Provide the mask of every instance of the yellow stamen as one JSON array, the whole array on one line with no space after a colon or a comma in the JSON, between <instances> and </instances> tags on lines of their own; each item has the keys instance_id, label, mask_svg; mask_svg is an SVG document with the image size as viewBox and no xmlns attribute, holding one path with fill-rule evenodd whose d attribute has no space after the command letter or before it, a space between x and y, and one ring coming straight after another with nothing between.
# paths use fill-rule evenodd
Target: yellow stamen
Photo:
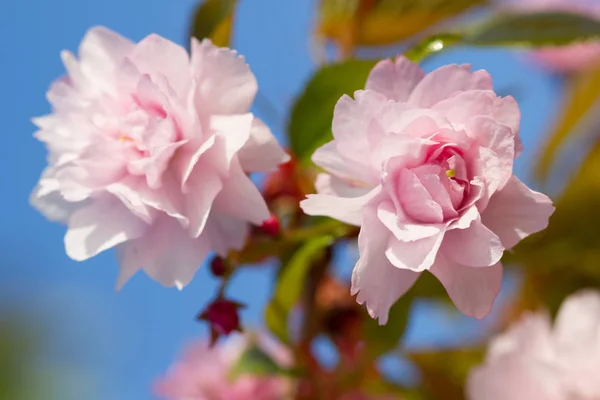
<instances>
[{"instance_id":1,"label":"yellow stamen","mask_svg":"<svg viewBox=\"0 0 600 400\"><path fill-rule=\"evenodd\" d=\"M120 136L119 136L118 140L128 142L132 142L133 140L129 137L122 135Z\"/></svg>"},{"instance_id":2,"label":"yellow stamen","mask_svg":"<svg viewBox=\"0 0 600 400\"><path fill-rule=\"evenodd\" d=\"M446 175L450 178L456 177L455 176L456 173L454 169L450 169L446 171Z\"/></svg>"}]
</instances>

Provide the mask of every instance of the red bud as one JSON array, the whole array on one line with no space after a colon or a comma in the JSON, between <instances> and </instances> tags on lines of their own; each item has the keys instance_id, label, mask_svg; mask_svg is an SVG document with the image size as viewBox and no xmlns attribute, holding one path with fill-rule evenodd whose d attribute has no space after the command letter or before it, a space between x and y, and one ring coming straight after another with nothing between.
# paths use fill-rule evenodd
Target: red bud
<instances>
[{"instance_id":1,"label":"red bud","mask_svg":"<svg viewBox=\"0 0 600 400\"><path fill-rule=\"evenodd\" d=\"M281 231L279 220L273 213L269 219L264 221L261 227L261 230L268 235L273 237L278 236L280 235Z\"/></svg>"},{"instance_id":2,"label":"red bud","mask_svg":"<svg viewBox=\"0 0 600 400\"><path fill-rule=\"evenodd\" d=\"M235 331L242 331L240 324L239 309L244 307L242 304L222 298L218 298L211 303L207 307L197 318L198 320L202 320L209 323L211 332L211 342L213 343L221 336L226 336Z\"/></svg>"}]
</instances>

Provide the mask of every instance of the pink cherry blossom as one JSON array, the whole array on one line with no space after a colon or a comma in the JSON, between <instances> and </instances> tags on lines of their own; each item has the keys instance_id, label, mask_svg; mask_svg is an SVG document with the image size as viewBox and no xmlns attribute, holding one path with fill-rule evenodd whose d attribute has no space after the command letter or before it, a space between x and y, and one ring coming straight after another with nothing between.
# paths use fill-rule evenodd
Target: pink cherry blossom
<instances>
[{"instance_id":1,"label":"pink cherry blossom","mask_svg":"<svg viewBox=\"0 0 600 400\"><path fill-rule=\"evenodd\" d=\"M306 214L327 216L361 227L358 242L360 257L353 271L352 290L360 304L365 303L370 315L383 324L387 321L389 309L413 284L422 272L428 270L439 279L458 308L466 315L481 318L489 313L501 286L502 270L500 259L505 249L510 249L526 236L545 228L554 209L549 197L531 190L512 174L513 160L522 148L518 133L520 117L518 105L512 97L500 98L493 92L491 76L485 71L472 72L469 66L448 65L427 74L403 56L394 61L384 59L373 69L363 90L355 92L354 99L344 95L336 104L333 121L333 141L318 149L313 156L313 161L327 172L317 177L317 193L300 203Z\"/></svg>"},{"instance_id":2,"label":"pink cherry blossom","mask_svg":"<svg viewBox=\"0 0 600 400\"><path fill-rule=\"evenodd\" d=\"M248 111L257 91L257 81L243 58L230 49L216 47L208 40L191 40L191 57L184 48L157 35L151 35L136 44L105 28L98 27L90 30L81 43L78 59L68 51L61 54L68 74L53 84L47 96L54 112L33 122L41 129L35 134L49 149L49 164L31 198L32 204L49 218L69 225L65 240L67 254L76 261L85 260L109 248L116 247L120 263L119 288L140 268L163 285L182 287L190 281L210 249L224 255L229 249L242 247L250 223L260 225L271 216L263 198L246 173L269 170L288 159L266 126Z\"/></svg>"},{"instance_id":3,"label":"pink cherry blossom","mask_svg":"<svg viewBox=\"0 0 600 400\"><path fill-rule=\"evenodd\" d=\"M170 400L280 400L291 399L293 385L290 380L281 376L271 376L243 374L234 379L231 373L239 359L250 343L247 338L240 337L227 341L224 345L209 348L206 342L196 342L188 348L181 359L171 367L167 375L159 380L156 385L156 393L159 397ZM292 363L289 351L267 336L261 334L258 338L257 345L268 355L283 368L290 368Z\"/></svg>"},{"instance_id":4,"label":"pink cherry blossom","mask_svg":"<svg viewBox=\"0 0 600 400\"><path fill-rule=\"evenodd\" d=\"M553 327L547 314L543 313L527 313L511 328L491 341L485 363L471 371L467 386L469 400L591 400L600 398L600 382L597 377L600 366L600 292L583 291L572 296L563 303Z\"/></svg>"},{"instance_id":5,"label":"pink cherry blossom","mask_svg":"<svg viewBox=\"0 0 600 400\"><path fill-rule=\"evenodd\" d=\"M600 42L587 42L563 46L542 48L531 52L535 61L549 69L559 72L572 72L592 68L600 64ZM600 20L600 3L596 0L498 0L500 7L519 12L548 12L553 11L568 12L582 15Z\"/></svg>"}]
</instances>

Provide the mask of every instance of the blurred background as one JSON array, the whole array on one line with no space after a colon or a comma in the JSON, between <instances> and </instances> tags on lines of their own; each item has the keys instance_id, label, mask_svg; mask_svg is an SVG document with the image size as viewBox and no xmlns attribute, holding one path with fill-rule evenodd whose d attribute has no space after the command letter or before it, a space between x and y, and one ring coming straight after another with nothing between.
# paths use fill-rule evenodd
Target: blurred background
<instances>
[{"instance_id":1,"label":"blurred background","mask_svg":"<svg viewBox=\"0 0 600 400\"><path fill-rule=\"evenodd\" d=\"M139 273L118 293L114 288L117 272L114 254L109 251L81 264L67 258L63 245L64 227L49 222L29 206L28 197L46 163L46 149L31 136L35 130L29 119L50 112L44 95L50 83L65 72L59 57L61 49L75 50L87 29L100 24L136 41L153 32L186 45L191 15L198 0L17 0L0 1L0 111L4 144L0 157L2 188L0 207L0 399L152 400L151 387L153 379L162 374L187 341L207 334L205 327L193 319L213 294L216 282L202 267L193 282L182 291L166 289ZM238 6L233 44L246 58L258 80L262 92L253 110L271 126L282 141L289 107L317 66L310 38L316 23L317 0L244 0ZM427 71L446 63L471 63L475 69L485 68L492 74L497 92L516 96L523 114L521 129L525 150L516 165L516 175L535 188L532 169L543 140L563 102L564 80L528 62L520 52L503 49L467 49L458 47L428 60L423 65ZM413 304L413 312L404 340L407 347L451 346L480 337L495 316L479 322L449 313L443 306L424 301ZM270 296L275 271L267 266L248 269L237 275L228 293L250 305L242 313L246 326L261 327L263 308ZM384 361L386 371L403 381L418 379L408 365L392 358ZM340 276L349 277L356 254L350 249L335 259ZM369 57L392 56L399 48L390 47L369 49ZM327 342L319 343L319 352L325 361L335 356ZM575 148L568 163L575 166L582 153ZM505 295L516 289L510 272ZM505 305L501 298L495 308ZM558 188L564 179L555 179Z\"/></svg>"}]
</instances>

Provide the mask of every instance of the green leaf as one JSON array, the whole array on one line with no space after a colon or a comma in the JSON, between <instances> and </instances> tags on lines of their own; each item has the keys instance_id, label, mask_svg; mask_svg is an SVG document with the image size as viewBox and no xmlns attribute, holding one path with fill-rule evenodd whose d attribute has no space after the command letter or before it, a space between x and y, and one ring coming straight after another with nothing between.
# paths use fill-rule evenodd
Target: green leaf
<instances>
[{"instance_id":1,"label":"green leaf","mask_svg":"<svg viewBox=\"0 0 600 400\"><path fill-rule=\"evenodd\" d=\"M190 36L194 37L200 40L206 38L210 38L216 46L229 46L231 35L232 20L237 0L206 0L199 5L194 14L194 19L191 28Z\"/></svg>"},{"instance_id":2,"label":"green leaf","mask_svg":"<svg viewBox=\"0 0 600 400\"><path fill-rule=\"evenodd\" d=\"M564 143L571 133L575 133L576 129L600 98L600 68L596 68L588 71L583 71L571 77L568 82L568 87L567 98L562 109L562 114L554 130L550 135L545 145L540 158L536 166L536 176L541 179L545 179L550 171L554 158L559 151L562 144Z\"/></svg>"},{"instance_id":3,"label":"green leaf","mask_svg":"<svg viewBox=\"0 0 600 400\"><path fill-rule=\"evenodd\" d=\"M342 54L351 54L355 46L376 46L393 44L409 38L418 33L424 31L439 22L453 17L473 7L487 3L487 0L321 0L319 16L316 26L317 34L338 44L343 49Z\"/></svg>"},{"instance_id":4,"label":"green leaf","mask_svg":"<svg viewBox=\"0 0 600 400\"><path fill-rule=\"evenodd\" d=\"M587 40L596 40L600 38L600 21L582 15L557 12L542 12L538 13L503 13L480 25L465 35L464 40L466 44L482 46L499 45L522 46L526 47L566 45L575 42Z\"/></svg>"},{"instance_id":5,"label":"green leaf","mask_svg":"<svg viewBox=\"0 0 600 400\"><path fill-rule=\"evenodd\" d=\"M257 345L253 344L246 349L230 372L230 377L234 380L243 375L252 375L259 376L280 374L285 371L267 354Z\"/></svg>"},{"instance_id":6,"label":"green leaf","mask_svg":"<svg viewBox=\"0 0 600 400\"><path fill-rule=\"evenodd\" d=\"M413 297L410 295L405 295L398 300L390 309L388 321L386 325L380 325L375 319L365 316L364 321L364 330L367 346L372 357L377 357L388 352L397 347L399 341L402 337L406 327Z\"/></svg>"},{"instance_id":7,"label":"green leaf","mask_svg":"<svg viewBox=\"0 0 600 400\"><path fill-rule=\"evenodd\" d=\"M288 332L288 317L291 310L297 302L301 295L307 275L314 262L320 258L323 254L325 249L332 244L333 240L332 236L321 236L306 242L291 258L289 262L282 272L278 280L273 297L267 306L265 312L265 321L267 326L272 333L284 343L289 343Z\"/></svg>"},{"instance_id":8,"label":"green leaf","mask_svg":"<svg viewBox=\"0 0 600 400\"><path fill-rule=\"evenodd\" d=\"M297 99L292 110L288 129L290 137L291 148L294 154L301 160L306 160L316 148L332 139L331 128L334 107L342 95L346 94L351 95L357 90L364 88L366 80L370 71L376 64L377 60L348 60L343 62L325 66L315 73L306 86L304 91Z\"/></svg>"}]
</instances>

